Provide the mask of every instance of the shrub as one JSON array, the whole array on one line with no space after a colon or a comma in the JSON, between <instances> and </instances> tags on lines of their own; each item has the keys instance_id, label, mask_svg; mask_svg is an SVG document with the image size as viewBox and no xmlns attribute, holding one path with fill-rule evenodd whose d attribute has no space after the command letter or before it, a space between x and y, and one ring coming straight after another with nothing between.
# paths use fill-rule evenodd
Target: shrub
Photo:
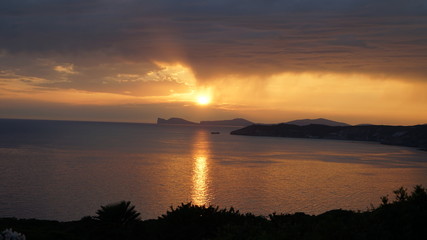
<instances>
[{"instance_id":1,"label":"shrub","mask_svg":"<svg viewBox=\"0 0 427 240\"><path fill-rule=\"evenodd\" d=\"M126 226L127 225L135 222L140 221L140 214L135 210L135 206L131 206L131 201L121 201L121 202L105 206L101 206L101 209L97 211L97 215L95 218L105 223L109 223Z\"/></svg>"},{"instance_id":2,"label":"shrub","mask_svg":"<svg viewBox=\"0 0 427 240\"><path fill-rule=\"evenodd\" d=\"M14 231L11 229L7 229L0 233L0 240L26 240L26 239L25 235L22 234Z\"/></svg>"}]
</instances>

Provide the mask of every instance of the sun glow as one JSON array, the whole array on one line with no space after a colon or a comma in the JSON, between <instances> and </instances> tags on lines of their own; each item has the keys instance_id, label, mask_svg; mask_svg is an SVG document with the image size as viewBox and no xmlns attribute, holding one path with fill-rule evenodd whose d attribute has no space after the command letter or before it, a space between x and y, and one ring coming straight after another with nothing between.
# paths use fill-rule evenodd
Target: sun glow
<instances>
[{"instance_id":1,"label":"sun glow","mask_svg":"<svg viewBox=\"0 0 427 240\"><path fill-rule=\"evenodd\" d=\"M210 103L211 102L211 98L209 96L205 95L199 95L196 100L199 105L206 105Z\"/></svg>"}]
</instances>

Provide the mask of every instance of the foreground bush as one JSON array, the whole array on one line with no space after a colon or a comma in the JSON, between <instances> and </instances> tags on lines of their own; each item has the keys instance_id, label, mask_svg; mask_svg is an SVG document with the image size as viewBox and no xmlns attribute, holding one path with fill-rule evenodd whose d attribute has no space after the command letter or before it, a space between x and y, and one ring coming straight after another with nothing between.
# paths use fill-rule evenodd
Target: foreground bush
<instances>
[{"instance_id":1,"label":"foreground bush","mask_svg":"<svg viewBox=\"0 0 427 240\"><path fill-rule=\"evenodd\" d=\"M97 216L95 218L105 223L120 226L126 226L134 223L140 220L140 214L135 210L135 206L131 206L131 202L127 201L123 201L118 203L112 204L106 206L102 206L97 212Z\"/></svg>"},{"instance_id":2,"label":"foreground bush","mask_svg":"<svg viewBox=\"0 0 427 240\"><path fill-rule=\"evenodd\" d=\"M404 188L397 189L392 197L387 196L381 197L382 205L364 212L357 212L346 210L332 210L316 216L308 215L303 213L285 214L271 214L266 217L240 213L232 208L224 210L214 206L198 206L191 203L182 204L175 208L173 207L157 219L140 221L139 214L129 202L122 202L112 205L102 206L95 217L86 217L79 221L71 222L65 222L17 219L0 219L0 229L11 228L26 235L28 239L41 239L45 240L54 239L298 239L423 239L427 239L427 190L421 186L415 186L411 194Z\"/></svg>"},{"instance_id":3,"label":"foreground bush","mask_svg":"<svg viewBox=\"0 0 427 240\"><path fill-rule=\"evenodd\" d=\"M26 239L25 235L22 234L14 231L11 229L7 229L2 232L0 232L0 240L26 240Z\"/></svg>"},{"instance_id":4,"label":"foreground bush","mask_svg":"<svg viewBox=\"0 0 427 240\"><path fill-rule=\"evenodd\" d=\"M251 225L251 226L255 225L259 222L265 221L265 219L261 217L257 217L252 214L242 214L232 208L228 209L221 209L217 206L200 206L190 203L184 204L184 203L176 208L171 207L169 211L158 219L159 224L164 229L168 229L161 236L162 239L210 239L217 236L221 229L231 226Z\"/></svg>"}]
</instances>

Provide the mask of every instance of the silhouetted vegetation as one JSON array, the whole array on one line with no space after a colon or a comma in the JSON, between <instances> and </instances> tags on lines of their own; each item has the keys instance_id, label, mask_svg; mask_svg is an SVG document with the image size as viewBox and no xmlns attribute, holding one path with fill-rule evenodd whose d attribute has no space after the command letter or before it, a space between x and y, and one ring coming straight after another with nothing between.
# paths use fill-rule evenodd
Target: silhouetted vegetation
<instances>
[{"instance_id":1,"label":"silhouetted vegetation","mask_svg":"<svg viewBox=\"0 0 427 240\"><path fill-rule=\"evenodd\" d=\"M106 224L116 225L122 227L130 225L140 220L140 214L135 210L135 206L131 206L131 202L127 201L123 201L118 203L105 206L101 206L101 209L97 210L97 215L95 218Z\"/></svg>"},{"instance_id":2,"label":"silhouetted vegetation","mask_svg":"<svg viewBox=\"0 0 427 240\"><path fill-rule=\"evenodd\" d=\"M138 236L138 224L141 220L140 215L131 204L131 202L127 201L121 201L121 202L104 206L96 212L98 214L93 218L99 221L96 222L98 231L97 231L95 236L92 236L92 238L112 239L137 239L136 236ZM86 220L89 224L92 217L87 217Z\"/></svg>"},{"instance_id":3,"label":"silhouetted vegetation","mask_svg":"<svg viewBox=\"0 0 427 240\"><path fill-rule=\"evenodd\" d=\"M96 212L97 216L85 217L78 221L68 222L7 218L0 219L0 230L11 228L15 231L22 233L29 239L41 239L45 240L54 239L212 239L427 239L427 190L421 186L415 186L412 192L402 187L394 191L392 197L386 196L381 197L381 206L362 212L358 212L347 210L332 210L316 216L303 213L285 214L274 213L267 216L256 216L249 213L243 214L232 208L226 208L222 209L216 206L198 206L191 203L181 204L175 208L173 207L157 219L140 221L139 214L131 204L125 201L115 204L103 206Z\"/></svg>"}]
</instances>

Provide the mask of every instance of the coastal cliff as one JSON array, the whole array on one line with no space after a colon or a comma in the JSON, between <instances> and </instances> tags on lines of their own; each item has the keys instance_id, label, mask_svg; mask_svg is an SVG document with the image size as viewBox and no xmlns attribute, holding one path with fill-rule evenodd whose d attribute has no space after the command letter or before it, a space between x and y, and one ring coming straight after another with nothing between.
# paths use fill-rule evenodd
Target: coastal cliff
<instances>
[{"instance_id":1,"label":"coastal cliff","mask_svg":"<svg viewBox=\"0 0 427 240\"><path fill-rule=\"evenodd\" d=\"M376 125L348 126L330 126L314 124L303 126L288 124L265 125L255 124L244 128L233 131L229 134L236 135L259 136L290 137L293 138L305 138L328 139L344 140L367 141L375 141L383 144L403 146L416 147L427 151L427 124L412 126L398 126Z\"/></svg>"}]
</instances>

